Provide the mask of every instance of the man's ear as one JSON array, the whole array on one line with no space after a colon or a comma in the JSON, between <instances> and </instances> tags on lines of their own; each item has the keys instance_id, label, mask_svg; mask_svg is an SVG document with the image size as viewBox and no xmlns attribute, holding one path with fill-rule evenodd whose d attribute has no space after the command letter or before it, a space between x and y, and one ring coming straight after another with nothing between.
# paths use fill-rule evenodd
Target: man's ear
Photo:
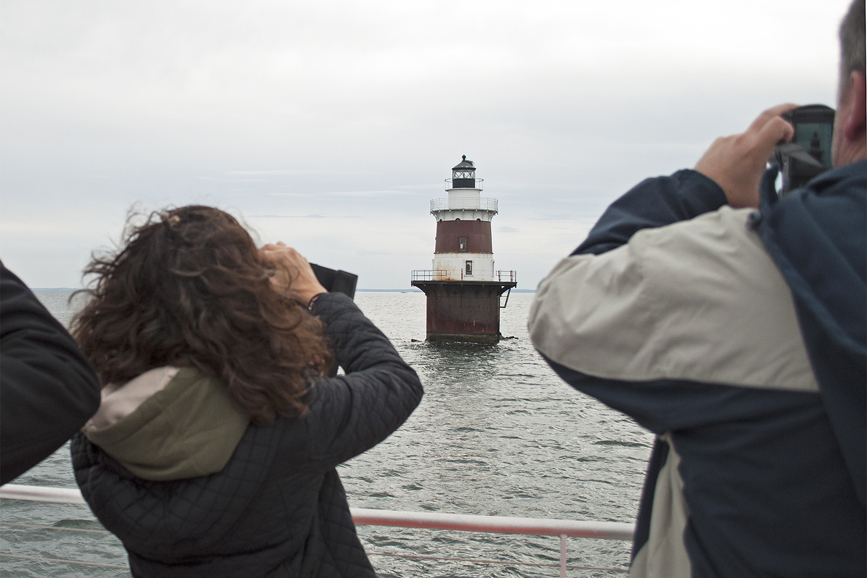
<instances>
[{"instance_id":1,"label":"man's ear","mask_svg":"<svg viewBox=\"0 0 867 578\"><path fill-rule=\"evenodd\" d=\"M867 88L865 88L865 72L856 70L850 74L848 90L850 91L849 98L853 100L845 108L842 126L845 138L850 141L854 141L859 139L863 139L867 130L867 122L865 108L867 108Z\"/></svg>"}]
</instances>

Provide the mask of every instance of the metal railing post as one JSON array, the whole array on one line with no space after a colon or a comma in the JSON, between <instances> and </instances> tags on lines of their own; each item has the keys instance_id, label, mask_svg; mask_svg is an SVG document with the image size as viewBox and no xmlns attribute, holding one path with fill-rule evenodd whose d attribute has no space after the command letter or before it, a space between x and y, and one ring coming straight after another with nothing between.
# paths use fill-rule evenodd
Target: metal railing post
<instances>
[{"instance_id":1,"label":"metal railing post","mask_svg":"<svg viewBox=\"0 0 867 578\"><path fill-rule=\"evenodd\" d=\"M566 578L567 560L567 534L560 534L560 578Z\"/></svg>"}]
</instances>

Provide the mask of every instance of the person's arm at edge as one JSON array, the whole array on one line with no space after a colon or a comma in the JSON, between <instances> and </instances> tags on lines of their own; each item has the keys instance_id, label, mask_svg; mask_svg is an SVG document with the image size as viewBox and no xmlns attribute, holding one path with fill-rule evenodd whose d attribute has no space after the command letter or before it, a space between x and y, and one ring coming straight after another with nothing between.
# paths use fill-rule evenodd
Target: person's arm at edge
<instances>
[{"instance_id":1,"label":"person's arm at edge","mask_svg":"<svg viewBox=\"0 0 867 578\"><path fill-rule=\"evenodd\" d=\"M695 217L701 214L719 209L727 202L723 191L714 181L697 171L685 169L678 171L670 176L647 179L633 188L609 206L583 242L572 254L601 254L626 244L635 233L642 229L659 227Z\"/></svg>"},{"instance_id":2,"label":"person's arm at edge","mask_svg":"<svg viewBox=\"0 0 867 578\"><path fill-rule=\"evenodd\" d=\"M339 364L345 370L345 375L324 379L313 385L311 399L315 400L310 410L319 414L310 427L323 426L329 430L312 437L323 444L316 450L316 459L324 461L332 467L377 445L402 425L422 400L423 389L417 374L400 356L388 339L357 307L348 297L338 293L324 293L315 300L312 313L320 317L326 328L325 333Z\"/></svg>"},{"instance_id":3,"label":"person's arm at edge","mask_svg":"<svg viewBox=\"0 0 867 578\"><path fill-rule=\"evenodd\" d=\"M65 443L97 411L100 400L100 384L93 369L69 334L19 278L0 263L0 356L0 408L0 483L8 483L47 457Z\"/></svg>"},{"instance_id":4,"label":"person's arm at edge","mask_svg":"<svg viewBox=\"0 0 867 578\"><path fill-rule=\"evenodd\" d=\"M612 205L577 253L590 253L563 259L540 284L529 315L528 324L531 340L539 351L550 358L553 350L580 346L581 340L587 338L584 320L593 319L594 335L605 335L607 331L624 330L619 325L623 320L614 313L630 311L626 317L659 309L660 293L647 298L645 278L650 272L665 283L670 277L663 271L645 269L645 258L639 245L628 251L611 254L610 250L625 245L636 232L642 229L667 225L725 204L739 207L758 206L760 181L768 158L776 143L792 137L793 127L778 115L794 105L782 105L763 112L743 134L717 139L698 163L695 171L682 171L670 177L645 181ZM655 324L649 323L645 328L654 332ZM654 302L654 309L648 308L647 302ZM573 298L580 292L581 300Z\"/></svg>"},{"instance_id":5,"label":"person's arm at edge","mask_svg":"<svg viewBox=\"0 0 867 578\"><path fill-rule=\"evenodd\" d=\"M645 180L613 203L603 214L586 239L572 254L600 254L624 245L638 230L668 225L716 210L726 204L736 208L758 207L760 180L773 147L781 140L791 140L794 128L779 115L797 106L792 104L782 104L764 111L744 133L717 139L697 163L694 170L681 170L670 176Z\"/></svg>"},{"instance_id":6,"label":"person's arm at edge","mask_svg":"<svg viewBox=\"0 0 867 578\"><path fill-rule=\"evenodd\" d=\"M265 260L275 266L276 270L271 282L274 289L287 297L308 305L312 313L320 318L325 327L325 335L337 361L347 375L321 379L314 383L309 396L310 406L306 421L312 443L311 458L330 468L365 451L385 439L405 421L420 402L423 392L419 378L413 369L402 359L388 339L358 308L349 298L341 294L327 292L317 280L307 260L293 248L277 243L263 246L260 253Z\"/></svg>"}]
</instances>

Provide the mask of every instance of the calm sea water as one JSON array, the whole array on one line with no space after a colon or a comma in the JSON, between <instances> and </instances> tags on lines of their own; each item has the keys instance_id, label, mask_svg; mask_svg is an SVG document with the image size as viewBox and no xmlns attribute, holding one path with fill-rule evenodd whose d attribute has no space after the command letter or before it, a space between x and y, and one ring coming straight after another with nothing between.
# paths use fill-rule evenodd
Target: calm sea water
<instances>
[{"instance_id":1,"label":"calm sea water","mask_svg":"<svg viewBox=\"0 0 867 578\"><path fill-rule=\"evenodd\" d=\"M495 345L425 343L425 297L419 292L364 292L356 295L357 305L387 334L403 357L418 371L425 388L425 399L404 426L379 446L338 468L352 507L451 513L630 522L634 520L652 438L632 421L564 385L532 348L525 327L532 294L512 294L501 318L501 333L509 338ZM411 576L452 577L559 576L557 567L520 566L515 562L558 563L559 538L360 526L358 531L375 568L382 577ZM125 552L117 539L105 532L86 506L47 504L0 500L0 576L9 577L71 576L76 578L129 576ZM626 568L631 544L624 541L569 539L569 565L588 567ZM14 482L19 484L76 487L66 446ZM44 290L35 293L62 322L67 323L74 309L66 304L70 291ZM610 572L581 568L570 570L569 576L618 576ZM498 560L504 563L441 561L422 557ZM84 561L93 565L74 564L63 560Z\"/></svg>"}]
</instances>

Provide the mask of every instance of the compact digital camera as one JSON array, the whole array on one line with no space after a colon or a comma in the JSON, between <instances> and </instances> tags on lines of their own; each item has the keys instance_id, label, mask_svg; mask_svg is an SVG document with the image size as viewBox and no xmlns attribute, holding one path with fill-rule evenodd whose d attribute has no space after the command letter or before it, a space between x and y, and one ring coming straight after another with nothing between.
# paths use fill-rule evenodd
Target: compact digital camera
<instances>
[{"instance_id":1,"label":"compact digital camera","mask_svg":"<svg viewBox=\"0 0 867 578\"><path fill-rule=\"evenodd\" d=\"M824 105L806 105L787 112L781 115L794 126L795 132L793 139L788 143L782 142L775 147L769 162L778 166L782 177L782 185L779 192L780 196L802 186L812 178L831 168L831 151L835 110Z\"/></svg>"}]
</instances>

